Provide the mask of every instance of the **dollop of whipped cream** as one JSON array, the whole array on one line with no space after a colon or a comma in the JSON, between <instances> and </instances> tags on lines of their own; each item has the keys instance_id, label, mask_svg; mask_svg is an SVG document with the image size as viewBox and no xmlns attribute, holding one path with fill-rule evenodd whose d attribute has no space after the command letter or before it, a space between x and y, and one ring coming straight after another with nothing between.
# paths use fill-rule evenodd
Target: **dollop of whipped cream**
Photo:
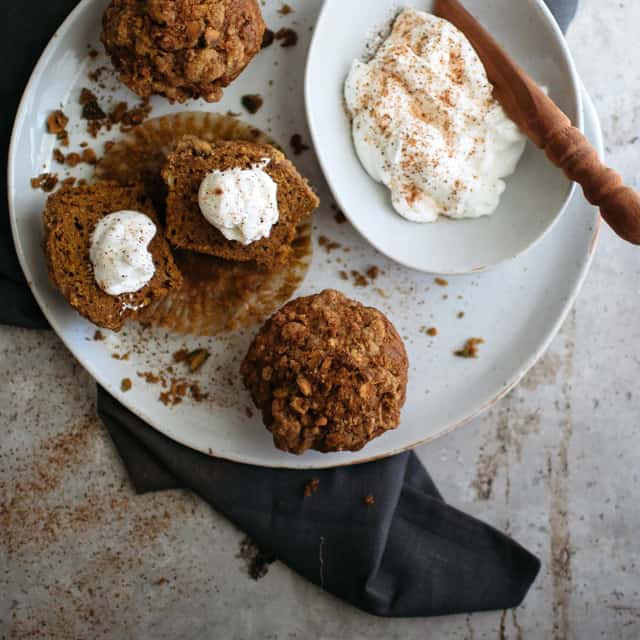
<instances>
[{"instance_id":1,"label":"dollop of whipped cream","mask_svg":"<svg viewBox=\"0 0 640 640\"><path fill-rule=\"evenodd\" d=\"M199 188L199 205L203 216L229 240L234 240L246 245L269 236L271 229L279 219L279 213L277 199L277 184L264 170L271 160L266 158L248 169L234 168L226 170L214 170L206 175Z\"/></svg>"},{"instance_id":2,"label":"dollop of whipped cream","mask_svg":"<svg viewBox=\"0 0 640 640\"><path fill-rule=\"evenodd\" d=\"M106 215L97 223L91 236L89 257L94 269L94 277L99 287L108 294L114 296L138 291L150 282L155 272L155 267L152 256L147 247L157 232L156 225L147 215L135 211L123 210Z\"/></svg>"},{"instance_id":3,"label":"dollop of whipped cream","mask_svg":"<svg viewBox=\"0 0 640 640\"><path fill-rule=\"evenodd\" d=\"M346 105L352 119L352 130L355 147L362 164L373 179L386 185L391 191L392 204L400 215L414 222L434 222L441 214L453 218L473 218L494 213L505 189L503 178L513 173L524 151L526 139L495 99L484 66L466 36L449 22L422 11L407 9L399 14L389 35L369 62L354 61L344 87Z\"/></svg>"}]
</instances>

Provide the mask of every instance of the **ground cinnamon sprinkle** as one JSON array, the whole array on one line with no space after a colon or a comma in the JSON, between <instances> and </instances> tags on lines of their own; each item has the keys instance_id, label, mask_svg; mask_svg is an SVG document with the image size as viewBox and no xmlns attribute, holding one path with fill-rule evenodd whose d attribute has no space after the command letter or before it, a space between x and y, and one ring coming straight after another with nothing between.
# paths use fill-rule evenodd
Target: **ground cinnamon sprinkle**
<instances>
[{"instance_id":1,"label":"ground cinnamon sprinkle","mask_svg":"<svg viewBox=\"0 0 640 640\"><path fill-rule=\"evenodd\" d=\"M103 341L105 338L103 334L100 330L96 330L94 334L93 339L96 341Z\"/></svg>"},{"instance_id":2,"label":"ground cinnamon sprinkle","mask_svg":"<svg viewBox=\"0 0 640 640\"><path fill-rule=\"evenodd\" d=\"M304 490L304 497L309 497L314 494L317 490L319 486L319 479L312 479L305 485Z\"/></svg>"},{"instance_id":3,"label":"ground cinnamon sprinkle","mask_svg":"<svg viewBox=\"0 0 640 640\"><path fill-rule=\"evenodd\" d=\"M479 353L478 347L485 342L483 338L469 338L462 349L454 352L454 355L464 358L477 358Z\"/></svg>"},{"instance_id":4,"label":"ground cinnamon sprinkle","mask_svg":"<svg viewBox=\"0 0 640 640\"><path fill-rule=\"evenodd\" d=\"M426 330L427 335L431 336L429 337L434 337L438 335L438 329L435 327L431 327Z\"/></svg>"},{"instance_id":5,"label":"ground cinnamon sprinkle","mask_svg":"<svg viewBox=\"0 0 640 640\"><path fill-rule=\"evenodd\" d=\"M123 378L121 382L121 390L124 392L128 392L132 387L132 382L130 378Z\"/></svg>"},{"instance_id":6,"label":"ground cinnamon sprinkle","mask_svg":"<svg viewBox=\"0 0 640 640\"><path fill-rule=\"evenodd\" d=\"M288 15L294 11L292 7L289 5L285 3L281 7L278 12L283 16L284 16Z\"/></svg>"},{"instance_id":7,"label":"ground cinnamon sprinkle","mask_svg":"<svg viewBox=\"0 0 640 640\"><path fill-rule=\"evenodd\" d=\"M443 287L448 286L449 282L445 279L440 277L438 277L434 279L434 281L438 286L442 286Z\"/></svg>"},{"instance_id":8,"label":"ground cinnamon sprinkle","mask_svg":"<svg viewBox=\"0 0 640 640\"><path fill-rule=\"evenodd\" d=\"M457 317L458 319L462 319L465 315L465 313L464 311L460 311L459 313L458 311Z\"/></svg>"}]
</instances>

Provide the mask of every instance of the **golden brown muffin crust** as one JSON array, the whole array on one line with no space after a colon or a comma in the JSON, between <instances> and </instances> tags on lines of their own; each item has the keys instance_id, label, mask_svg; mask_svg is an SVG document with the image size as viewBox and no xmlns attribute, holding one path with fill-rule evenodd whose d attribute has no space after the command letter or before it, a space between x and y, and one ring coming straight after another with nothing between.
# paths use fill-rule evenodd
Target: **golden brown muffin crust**
<instances>
[{"instance_id":1,"label":"golden brown muffin crust","mask_svg":"<svg viewBox=\"0 0 640 640\"><path fill-rule=\"evenodd\" d=\"M319 294L293 300L271 317L256 336L241 366L241 373L255 403L261 409L264 423L272 433L276 447L289 452L299 454L311 448L326 452L330 451L359 450L372 439L397 426L405 399L408 373L408 359L402 340L389 320L378 310L358 303L333 290L326 290Z\"/></svg>"},{"instance_id":2,"label":"golden brown muffin crust","mask_svg":"<svg viewBox=\"0 0 640 640\"><path fill-rule=\"evenodd\" d=\"M168 187L166 239L175 247L216 256L235 261L256 261L263 265L270 266L285 258L295 237L298 222L307 217L319 204L319 200L306 181L284 155L272 146L242 141L233 141L211 144L193 136L184 136L168 157L162 175ZM249 168L267 157L272 161L263 169L278 185L277 198L279 213L279 220L272 228L269 236L247 245L225 238L221 232L209 223L199 210L198 193L201 182L210 171L237 168Z\"/></svg>"},{"instance_id":3,"label":"golden brown muffin crust","mask_svg":"<svg viewBox=\"0 0 640 640\"><path fill-rule=\"evenodd\" d=\"M171 101L183 102L187 99L200 97L211 103L222 98L222 89L235 79L260 49L265 27L257 0L112 0L103 17L102 41L122 81L133 91L144 98L156 93L164 95Z\"/></svg>"},{"instance_id":4,"label":"golden brown muffin crust","mask_svg":"<svg viewBox=\"0 0 640 640\"><path fill-rule=\"evenodd\" d=\"M117 331L121 328L126 318L135 315L138 310L164 297L170 290L180 287L182 279L174 261L150 199L146 196L141 185L121 186L114 182L105 182L75 187L63 187L48 198L43 215L45 233L44 248L48 259L50 279L78 312L96 325ZM89 256L91 235L98 221L106 215L121 210L134 210L146 214L156 223L157 231L149 246L156 270L150 282L137 292L112 297L97 286Z\"/></svg>"}]
</instances>

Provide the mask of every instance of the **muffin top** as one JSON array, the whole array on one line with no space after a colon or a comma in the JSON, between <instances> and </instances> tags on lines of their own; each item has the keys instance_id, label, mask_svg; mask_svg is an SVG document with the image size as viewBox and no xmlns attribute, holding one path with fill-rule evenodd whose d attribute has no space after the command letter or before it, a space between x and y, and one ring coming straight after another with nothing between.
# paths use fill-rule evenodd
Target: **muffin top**
<instances>
[{"instance_id":1,"label":"muffin top","mask_svg":"<svg viewBox=\"0 0 640 640\"><path fill-rule=\"evenodd\" d=\"M389 320L378 310L361 304L334 290L326 290L321 293L291 301L269 319L256 336L241 366L241 373L256 405L261 409L265 425L272 432L275 445L282 450L299 454L311 448L324 452L361 449L370 440L397 426L405 399L408 373L408 359L402 340Z\"/></svg>"},{"instance_id":2,"label":"muffin top","mask_svg":"<svg viewBox=\"0 0 640 640\"><path fill-rule=\"evenodd\" d=\"M173 101L183 102L187 99L200 97L209 102L219 101L222 96L222 89L235 79L260 49L265 28L257 0L112 0L104 13L102 41L121 79L133 91L144 98L158 93Z\"/></svg>"}]
</instances>

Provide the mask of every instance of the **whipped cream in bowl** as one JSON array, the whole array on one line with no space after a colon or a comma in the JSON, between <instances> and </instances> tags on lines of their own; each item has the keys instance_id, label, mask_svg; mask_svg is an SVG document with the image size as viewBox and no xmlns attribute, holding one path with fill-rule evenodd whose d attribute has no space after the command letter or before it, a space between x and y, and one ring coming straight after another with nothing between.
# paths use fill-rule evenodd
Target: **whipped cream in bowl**
<instances>
[{"instance_id":1,"label":"whipped cream in bowl","mask_svg":"<svg viewBox=\"0 0 640 640\"><path fill-rule=\"evenodd\" d=\"M345 82L345 102L351 118L355 149L364 167L371 177L389 188L394 209L403 217L414 222L434 222L441 216L459 219L492 215L506 187L503 178L513 173L524 151L526 139L495 99L482 62L464 34L447 21L422 11L406 9L396 17L391 33L368 64L355 59Z\"/></svg>"},{"instance_id":2,"label":"whipped cream in bowl","mask_svg":"<svg viewBox=\"0 0 640 640\"><path fill-rule=\"evenodd\" d=\"M335 200L356 229L383 254L408 267L435 274L463 274L485 270L519 255L542 237L563 212L575 187L526 139L494 98L484 67L467 38L455 26L428 13L431 1L408 4L385 0L369 4L366 13L358 9L357 3L326 0L312 39L305 81L307 116L317 155ZM541 12L536 0L518 2L469 0L464 3L511 55L544 87L576 125L582 126L582 108L577 77L565 42L550 15Z\"/></svg>"}]
</instances>

